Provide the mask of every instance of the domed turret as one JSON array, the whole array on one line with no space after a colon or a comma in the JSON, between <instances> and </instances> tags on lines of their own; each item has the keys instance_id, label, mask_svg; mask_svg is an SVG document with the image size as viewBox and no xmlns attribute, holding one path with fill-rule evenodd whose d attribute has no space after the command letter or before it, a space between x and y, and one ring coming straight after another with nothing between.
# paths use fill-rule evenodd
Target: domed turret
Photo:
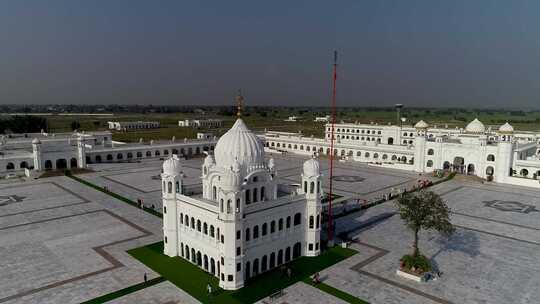
<instances>
[{"instance_id":1,"label":"domed turret","mask_svg":"<svg viewBox=\"0 0 540 304\"><path fill-rule=\"evenodd\" d=\"M275 162L272 156L268 161L267 165L269 170L271 170L271 171L275 169Z\"/></svg>"},{"instance_id":2,"label":"domed turret","mask_svg":"<svg viewBox=\"0 0 540 304\"><path fill-rule=\"evenodd\" d=\"M466 133L480 134L485 132L485 125L480 121L476 118L468 124L465 129Z\"/></svg>"},{"instance_id":3,"label":"domed turret","mask_svg":"<svg viewBox=\"0 0 540 304\"><path fill-rule=\"evenodd\" d=\"M177 155L172 155L171 157L164 161L163 166L163 173L167 175L177 175L181 173L181 163Z\"/></svg>"},{"instance_id":4,"label":"domed turret","mask_svg":"<svg viewBox=\"0 0 540 304\"><path fill-rule=\"evenodd\" d=\"M314 158L312 158L304 162L303 167L303 173L304 177L312 177L319 176L320 174L320 167L319 162Z\"/></svg>"},{"instance_id":5,"label":"domed turret","mask_svg":"<svg viewBox=\"0 0 540 304\"><path fill-rule=\"evenodd\" d=\"M215 161L213 155L208 154L205 158L204 162L204 166L209 167L210 167L215 164Z\"/></svg>"},{"instance_id":6,"label":"domed turret","mask_svg":"<svg viewBox=\"0 0 540 304\"><path fill-rule=\"evenodd\" d=\"M414 127L417 129L424 129L428 128L429 125L425 122L425 121L421 120L415 124Z\"/></svg>"},{"instance_id":7,"label":"domed turret","mask_svg":"<svg viewBox=\"0 0 540 304\"><path fill-rule=\"evenodd\" d=\"M214 151L216 164L222 167L228 168L232 166L235 160L238 161L240 167L245 168L251 165L263 165L265 160L264 155L264 147L262 143L256 135L248 129L244 122L239 118L232 127L220 138L215 147Z\"/></svg>"},{"instance_id":8,"label":"domed turret","mask_svg":"<svg viewBox=\"0 0 540 304\"><path fill-rule=\"evenodd\" d=\"M500 126L498 130L499 133L504 133L508 134L509 133L513 133L514 131L514 127L507 122L506 123Z\"/></svg>"},{"instance_id":9,"label":"domed turret","mask_svg":"<svg viewBox=\"0 0 540 304\"><path fill-rule=\"evenodd\" d=\"M32 144L41 144L41 142L38 138L34 138L32 141Z\"/></svg>"}]
</instances>

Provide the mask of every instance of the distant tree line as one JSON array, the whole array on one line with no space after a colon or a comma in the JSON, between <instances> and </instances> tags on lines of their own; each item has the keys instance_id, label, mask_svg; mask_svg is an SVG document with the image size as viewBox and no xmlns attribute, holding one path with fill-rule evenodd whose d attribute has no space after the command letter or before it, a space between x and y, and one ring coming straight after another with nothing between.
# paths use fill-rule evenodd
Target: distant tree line
<instances>
[{"instance_id":1,"label":"distant tree line","mask_svg":"<svg viewBox=\"0 0 540 304\"><path fill-rule=\"evenodd\" d=\"M12 116L4 119L0 119L0 134L13 133L34 133L39 132L42 130L47 131L47 119L43 117L27 115L20 115Z\"/></svg>"}]
</instances>

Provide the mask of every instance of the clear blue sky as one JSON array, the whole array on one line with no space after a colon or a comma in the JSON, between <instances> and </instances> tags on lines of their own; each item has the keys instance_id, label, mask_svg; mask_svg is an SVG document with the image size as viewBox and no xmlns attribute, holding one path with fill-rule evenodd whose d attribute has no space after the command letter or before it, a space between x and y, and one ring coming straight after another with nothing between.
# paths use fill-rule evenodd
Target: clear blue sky
<instances>
[{"instance_id":1,"label":"clear blue sky","mask_svg":"<svg viewBox=\"0 0 540 304\"><path fill-rule=\"evenodd\" d=\"M236 90L242 87L249 105L306 105L323 106L329 104L332 50L340 51L338 93L338 105L381 106L402 103L412 106L540 107L540 1L425 0L287 1L156 1L2 0L0 4L0 103L50 103L227 104L232 103Z\"/></svg>"}]
</instances>

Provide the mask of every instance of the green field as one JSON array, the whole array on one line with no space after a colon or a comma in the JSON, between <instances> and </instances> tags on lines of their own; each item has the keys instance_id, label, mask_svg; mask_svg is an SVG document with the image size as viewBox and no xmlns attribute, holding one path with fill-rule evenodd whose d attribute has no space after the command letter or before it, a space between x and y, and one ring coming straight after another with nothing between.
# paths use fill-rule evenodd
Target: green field
<instances>
[{"instance_id":1,"label":"green field","mask_svg":"<svg viewBox=\"0 0 540 304\"><path fill-rule=\"evenodd\" d=\"M113 139L120 141L134 142L142 138L146 141L153 139L170 139L174 136L178 139L195 137L197 132L204 131L212 131L218 136L224 133L233 123L236 117L231 114L225 115L216 109L215 111L202 114L192 113L164 113L130 114L123 113L110 116L75 116L53 115L46 116L50 132L71 132L71 122L78 121L81 125L81 130L90 131L107 130L107 121L133 121L144 120L159 121L162 127L158 129L123 132L114 132ZM422 119L433 125L456 127L463 127L470 121L477 117L488 126L491 125L495 127L509 121L518 130L540 130L540 111L473 110L459 109L405 109L403 115L408 119L406 124L412 124ZM243 118L251 129L261 132L265 129L278 131L301 132L306 136L322 137L324 133L324 123L316 123L312 120L317 116L323 116L329 114L329 109L321 108L288 108L254 107L246 109ZM337 121L368 123L372 122L381 124L396 123L396 114L392 108L340 108L337 112ZM177 126L179 119L218 118L224 120L224 128L211 130L203 129L181 128ZM286 117L295 115L303 118L297 122L285 122Z\"/></svg>"}]
</instances>

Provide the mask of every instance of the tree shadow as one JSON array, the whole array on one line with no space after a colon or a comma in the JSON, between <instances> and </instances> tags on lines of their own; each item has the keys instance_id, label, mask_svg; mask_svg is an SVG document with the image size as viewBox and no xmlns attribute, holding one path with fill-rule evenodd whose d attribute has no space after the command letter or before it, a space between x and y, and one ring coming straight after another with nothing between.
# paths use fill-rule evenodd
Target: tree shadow
<instances>
[{"instance_id":1,"label":"tree shadow","mask_svg":"<svg viewBox=\"0 0 540 304\"><path fill-rule=\"evenodd\" d=\"M439 235L435 241L440 247L430 258L430 260L434 272L440 271L439 266L436 259L441 253L445 253L458 252L463 253L470 257L474 257L480 254L480 242L478 238L477 234L472 231L462 229L458 229L449 237Z\"/></svg>"}]
</instances>

